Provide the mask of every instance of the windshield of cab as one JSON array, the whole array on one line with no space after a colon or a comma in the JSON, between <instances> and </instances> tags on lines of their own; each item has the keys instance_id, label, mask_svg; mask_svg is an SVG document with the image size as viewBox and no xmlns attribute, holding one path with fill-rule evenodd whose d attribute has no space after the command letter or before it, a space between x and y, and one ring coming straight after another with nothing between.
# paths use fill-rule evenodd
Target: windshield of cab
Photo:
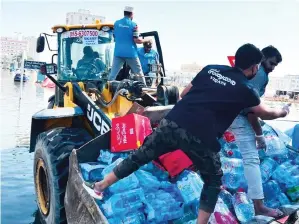
<instances>
[{"instance_id":1,"label":"windshield of cab","mask_svg":"<svg viewBox=\"0 0 299 224\"><path fill-rule=\"evenodd\" d=\"M107 27L103 30L89 29L82 29L67 31L61 34L59 38L60 50L60 71L58 75L58 80L63 80L67 81L70 80L74 81L81 80L97 80L101 79L102 75L106 73L111 69L114 51L114 42L112 30Z\"/></svg>"}]
</instances>

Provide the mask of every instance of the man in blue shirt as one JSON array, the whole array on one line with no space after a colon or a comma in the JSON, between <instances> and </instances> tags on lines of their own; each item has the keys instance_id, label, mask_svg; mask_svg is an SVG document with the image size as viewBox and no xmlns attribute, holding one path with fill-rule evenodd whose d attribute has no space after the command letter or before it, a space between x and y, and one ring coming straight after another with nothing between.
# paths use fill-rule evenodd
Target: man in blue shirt
<instances>
[{"instance_id":1,"label":"man in blue shirt","mask_svg":"<svg viewBox=\"0 0 299 224\"><path fill-rule=\"evenodd\" d=\"M218 140L240 112L242 110L249 107L258 116L268 116L268 119L279 116L284 117L287 113L284 109L278 110L274 110L266 108L260 105L260 100L257 94L248 83L248 79L254 78L262 58L262 54L258 48L251 44L245 44L237 50L235 59L236 67L234 68L223 65L209 65L202 69L183 92L185 95L161 121L159 125L153 133L146 137L141 147L115 167L102 181L95 183L92 195L97 198L101 198L101 192L119 180L130 175L140 167L152 161L157 159L162 155L176 150L179 148L183 150L200 172L204 185L200 199L200 209L196 223L207 224L211 214L214 210L220 190L222 173L219 151L220 147Z\"/></svg>"},{"instance_id":2,"label":"man in blue shirt","mask_svg":"<svg viewBox=\"0 0 299 224\"><path fill-rule=\"evenodd\" d=\"M142 44L148 41L144 39L139 38L139 34L138 27L136 23L132 21L133 17L133 8L126 6L124 12L124 18L116 21L114 24L114 32L115 44L114 57L110 75L108 79L110 81L116 79L117 75L123 66L125 62L129 65L132 71L135 75L139 75L143 76L143 74L137 51L137 44Z\"/></svg>"},{"instance_id":3,"label":"man in blue shirt","mask_svg":"<svg viewBox=\"0 0 299 224\"><path fill-rule=\"evenodd\" d=\"M145 75L149 73L149 65L152 64L158 64L159 62L159 55L156 51L152 49L152 43L151 41L149 42L145 42L142 47L138 49L138 56L141 63L143 72Z\"/></svg>"},{"instance_id":4,"label":"man in blue shirt","mask_svg":"<svg viewBox=\"0 0 299 224\"><path fill-rule=\"evenodd\" d=\"M248 197L253 200L255 209L256 215L263 215L276 218L284 214L280 210L267 208L263 202L264 196L263 192L261 172L259 164L260 164L259 156L257 148L265 148L266 146L265 139L263 135L262 129L257 116L255 114L249 113L246 109L233 122L229 129L234 135L238 146L242 154L244 167L244 174L248 184ZM274 46L269 46L262 49L262 51L264 58L260 67L255 77L251 80L249 82L261 98L264 95L266 87L269 81L269 77L268 76L282 60L280 52ZM289 111L287 104L284 110Z\"/></svg>"},{"instance_id":5,"label":"man in blue shirt","mask_svg":"<svg viewBox=\"0 0 299 224\"><path fill-rule=\"evenodd\" d=\"M143 72L145 76L148 76L148 74L150 71L150 64L159 64L159 55L156 51L152 49L152 41L148 42L145 42L142 47L138 49L138 56L141 63ZM153 78L149 77L145 77L146 82L148 86L151 86Z\"/></svg>"}]
</instances>

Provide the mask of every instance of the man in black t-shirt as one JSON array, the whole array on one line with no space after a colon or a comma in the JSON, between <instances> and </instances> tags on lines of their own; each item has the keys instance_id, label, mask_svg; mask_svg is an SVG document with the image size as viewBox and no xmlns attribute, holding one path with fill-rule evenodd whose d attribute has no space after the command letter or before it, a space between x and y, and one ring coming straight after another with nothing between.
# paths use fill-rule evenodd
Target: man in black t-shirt
<instances>
[{"instance_id":1,"label":"man in black t-shirt","mask_svg":"<svg viewBox=\"0 0 299 224\"><path fill-rule=\"evenodd\" d=\"M252 111L258 115L277 113L277 111L268 110L261 106L259 98L257 94L248 83L248 79L254 78L263 56L260 50L251 44L245 44L238 49L235 56L235 62L238 67L233 68L228 66L220 65L209 65L202 69L183 92L184 97L180 100L160 123L159 127L150 135L145 139L143 145L126 159L116 166L113 171L106 176L102 181L95 183L94 190L94 196L98 198L105 189L120 179L126 177L144 165L166 153L174 151L179 148L185 152L199 171L204 182L204 186L200 200L200 208L198 218L198 223L203 224L207 224L211 213L213 213L220 190L222 173L219 153L220 147L218 140L241 111L246 108L252 107ZM285 111L278 111L284 115Z\"/></svg>"}]
</instances>

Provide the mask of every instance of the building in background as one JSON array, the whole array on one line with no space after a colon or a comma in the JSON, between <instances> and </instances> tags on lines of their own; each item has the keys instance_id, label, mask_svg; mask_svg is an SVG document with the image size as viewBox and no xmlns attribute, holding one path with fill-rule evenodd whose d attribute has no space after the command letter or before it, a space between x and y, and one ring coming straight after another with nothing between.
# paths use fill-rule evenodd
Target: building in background
<instances>
[{"instance_id":1,"label":"building in background","mask_svg":"<svg viewBox=\"0 0 299 224\"><path fill-rule=\"evenodd\" d=\"M198 73L202 68L203 67L199 65L195 62L191 63L193 64L182 64L181 67L181 71L183 72Z\"/></svg>"},{"instance_id":2,"label":"building in background","mask_svg":"<svg viewBox=\"0 0 299 224\"><path fill-rule=\"evenodd\" d=\"M29 36L31 37L24 37L23 40L27 42L27 55L28 59L30 58L32 60L37 61L39 58L38 53L36 51L37 42L37 38L33 36Z\"/></svg>"},{"instance_id":3,"label":"building in background","mask_svg":"<svg viewBox=\"0 0 299 224\"><path fill-rule=\"evenodd\" d=\"M27 51L28 49L28 41L16 39L12 37L1 37L1 55L6 55L7 57L11 57L22 53L23 51Z\"/></svg>"},{"instance_id":4,"label":"building in background","mask_svg":"<svg viewBox=\"0 0 299 224\"><path fill-rule=\"evenodd\" d=\"M20 35L20 33L17 34L19 35L15 35L11 37L1 37L1 58L0 63L1 67L7 69L11 67L11 64L17 63L19 67L20 66L20 62L22 55L22 54L25 50L28 61L29 60L38 60L38 56L36 52L36 38L34 37L24 37Z\"/></svg>"},{"instance_id":5,"label":"building in background","mask_svg":"<svg viewBox=\"0 0 299 224\"><path fill-rule=\"evenodd\" d=\"M269 80L269 84L267 88L267 91L272 93L272 95L280 96L281 95L288 95L290 98L297 97L299 96L299 75L286 75L282 77L272 77L270 76Z\"/></svg>"},{"instance_id":6,"label":"building in background","mask_svg":"<svg viewBox=\"0 0 299 224\"><path fill-rule=\"evenodd\" d=\"M195 62L188 64L182 64L180 70L166 70L167 72L167 78L165 82L168 84L166 85L175 85L179 87L180 88L182 88L188 85L197 74L198 72L202 70L203 67L199 65Z\"/></svg>"},{"instance_id":7,"label":"building in background","mask_svg":"<svg viewBox=\"0 0 299 224\"><path fill-rule=\"evenodd\" d=\"M22 52L27 51L28 47L28 45L27 41L24 41L17 37L1 37L1 62L1 68L6 69L10 69L12 64L16 64L17 62L18 67L20 64L20 54L21 56Z\"/></svg>"},{"instance_id":8,"label":"building in background","mask_svg":"<svg viewBox=\"0 0 299 224\"><path fill-rule=\"evenodd\" d=\"M93 24L102 23L105 21L105 17L98 15L90 14L92 13L88 10L79 9L78 12L71 12L67 13L66 18L66 23L67 25L82 24Z\"/></svg>"}]
</instances>

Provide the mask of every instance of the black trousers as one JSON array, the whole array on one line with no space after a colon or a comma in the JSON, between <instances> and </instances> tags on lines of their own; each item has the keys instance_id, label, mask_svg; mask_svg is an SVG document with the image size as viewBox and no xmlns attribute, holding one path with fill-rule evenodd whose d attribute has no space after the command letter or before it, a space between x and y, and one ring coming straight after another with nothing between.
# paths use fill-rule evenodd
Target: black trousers
<instances>
[{"instance_id":1,"label":"black trousers","mask_svg":"<svg viewBox=\"0 0 299 224\"><path fill-rule=\"evenodd\" d=\"M200 201L200 208L209 213L213 212L217 201L219 192L220 192L221 180L223 173L221 169L221 165L219 153L211 150L202 144L201 140L187 132L186 130L179 127L175 122L164 119L160 123L159 127L150 135L146 137L142 146L127 158L114 168L115 175L120 179L127 177L142 166L154 160L158 159L161 155L180 149L191 159L195 167L199 171L204 182L204 185Z\"/></svg>"}]
</instances>

